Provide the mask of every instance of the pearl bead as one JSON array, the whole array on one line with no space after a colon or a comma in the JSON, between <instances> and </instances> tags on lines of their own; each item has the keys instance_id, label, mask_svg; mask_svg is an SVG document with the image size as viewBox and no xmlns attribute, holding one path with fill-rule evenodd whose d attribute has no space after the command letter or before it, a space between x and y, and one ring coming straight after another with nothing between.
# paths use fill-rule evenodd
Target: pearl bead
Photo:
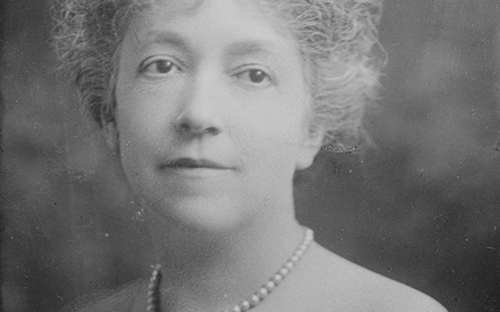
<instances>
[{"instance_id":1,"label":"pearl bead","mask_svg":"<svg viewBox=\"0 0 500 312\"><path fill-rule=\"evenodd\" d=\"M246 311L250 309L251 306L249 302L245 300L246 301L243 301L240 305L242 311Z\"/></svg>"},{"instance_id":2,"label":"pearl bead","mask_svg":"<svg viewBox=\"0 0 500 312\"><path fill-rule=\"evenodd\" d=\"M265 285L264 287L270 292L271 291L276 287L276 284L274 282L270 281L268 281Z\"/></svg>"},{"instance_id":3,"label":"pearl bead","mask_svg":"<svg viewBox=\"0 0 500 312\"><path fill-rule=\"evenodd\" d=\"M232 308L231 312L241 312L241 308L238 306L236 306Z\"/></svg>"},{"instance_id":4,"label":"pearl bead","mask_svg":"<svg viewBox=\"0 0 500 312\"><path fill-rule=\"evenodd\" d=\"M298 256L295 255L291 257L291 261L294 262L298 262L299 259Z\"/></svg>"},{"instance_id":5,"label":"pearl bead","mask_svg":"<svg viewBox=\"0 0 500 312\"><path fill-rule=\"evenodd\" d=\"M293 268L294 264L293 262L289 261L285 264L285 267L289 270L291 270Z\"/></svg>"},{"instance_id":6,"label":"pearl bead","mask_svg":"<svg viewBox=\"0 0 500 312\"><path fill-rule=\"evenodd\" d=\"M274 278L273 276L273 281L275 284L279 284L282 281L283 277L283 276L279 274L275 274Z\"/></svg>"},{"instance_id":7,"label":"pearl bead","mask_svg":"<svg viewBox=\"0 0 500 312\"><path fill-rule=\"evenodd\" d=\"M289 272L290 271L286 268L281 268L279 271L279 272L282 276L286 276Z\"/></svg>"},{"instance_id":8,"label":"pearl bead","mask_svg":"<svg viewBox=\"0 0 500 312\"><path fill-rule=\"evenodd\" d=\"M260 303L261 300L260 299L257 295L253 295L250 300L251 305L254 306L255 306Z\"/></svg>"},{"instance_id":9,"label":"pearl bead","mask_svg":"<svg viewBox=\"0 0 500 312\"><path fill-rule=\"evenodd\" d=\"M260 299L264 299L268 294L268 293L267 289L263 288L261 288L260 290L259 288L258 295Z\"/></svg>"}]
</instances>

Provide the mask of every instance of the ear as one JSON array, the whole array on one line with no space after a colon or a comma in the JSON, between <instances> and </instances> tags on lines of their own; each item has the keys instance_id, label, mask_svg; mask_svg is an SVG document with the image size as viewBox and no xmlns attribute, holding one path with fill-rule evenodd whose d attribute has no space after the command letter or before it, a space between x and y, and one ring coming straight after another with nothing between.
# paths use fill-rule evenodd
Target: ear
<instances>
[{"instance_id":1,"label":"ear","mask_svg":"<svg viewBox=\"0 0 500 312\"><path fill-rule=\"evenodd\" d=\"M317 154L321 148L325 134L325 131L323 127L315 126L309 128L309 132L305 136L301 149L302 148L298 156L296 164L296 170L303 170L308 168L312 165Z\"/></svg>"},{"instance_id":2,"label":"ear","mask_svg":"<svg viewBox=\"0 0 500 312\"><path fill-rule=\"evenodd\" d=\"M118 156L120 152L119 143L119 133L117 128L117 124L115 119L114 119L110 121L103 122L102 128L105 138L108 147L114 156Z\"/></svg>"},{"instance_id":3,"label":"ear","mask_svg":"<svg viewBox=\"0 0 500 312\"><path fill-rule=\"evenodd\" d=\"M110 104L101 106L100 117L101 125L105 138L107 144L109 149L115 157L120 155L119 135L115 113L116 103L116 85L115 83L110 94L108 100Z\"/></svg>"}]
</instances>

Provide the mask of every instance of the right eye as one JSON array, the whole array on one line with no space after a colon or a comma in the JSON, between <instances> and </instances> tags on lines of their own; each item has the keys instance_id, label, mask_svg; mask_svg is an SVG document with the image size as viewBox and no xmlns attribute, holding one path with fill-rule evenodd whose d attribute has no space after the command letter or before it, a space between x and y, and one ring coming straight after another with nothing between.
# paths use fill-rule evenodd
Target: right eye
<instances>
[{"instance_id":1,"label":"right eye","mask_svg":"<svg viewBox=\"0 0 500 312\"><path fill-rule=\"evenodd\" d=\"M169 59L165 58L154 58L144 62L143 66L141 66L141 73L147 74L155 76L162 76L172 74L181 71L181 68L173 61Z\"/></svg>"}]
</instances>

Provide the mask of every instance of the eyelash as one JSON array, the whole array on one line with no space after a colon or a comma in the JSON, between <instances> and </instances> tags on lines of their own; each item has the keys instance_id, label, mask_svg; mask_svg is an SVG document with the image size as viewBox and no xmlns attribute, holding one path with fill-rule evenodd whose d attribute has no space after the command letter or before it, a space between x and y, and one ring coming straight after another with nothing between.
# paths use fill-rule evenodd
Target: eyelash
<instances>
[{"instance_id":1,"label":"eyelash","mask_svg":"<svg viewBox=\"0 0 500 312\"><path fill-rule=\"evenodd\" d=\"M248 75L248 81L244 83L255 86L260 86L263 84L262 81L258 82L254 82L250 80L255 77L251 77L252 74L257 74L262 75L261 78L266 79L267 79L266 87L271 85L275 83L271 75L266 71L262 69L258 68L249 68L244 70L240 71L234 75L236 78L240 79L244 75Z\"/></svg>"},{"instance_id":2,"label":"eyelash","mask_svg":"<svg viewBox=\"0 0 500 312\"><path fill-rule=\"evenodd\" d=\"M178 65L178 62L166 57L152 57L142 62L140 67L139 74L145 74L147 73L152 76L162 76L169 75L174 68L178 72L182 72L183 70L181 65ZM239 71L233 76L240 80L247 80L243 82L246 84L257 87L267 87L276 83L273 78L267 71L257 67L249 67ZM161 64L169 68L166 72L160 72L158 66ZM251 80L255 78L262 78L262 80L255 82ZM152 66L156 66L155 70L152 73L150 70ZM252 73L261 76L259 77L252 77ZM246 79L241 77L245 75L249 77ZM267 79L267 84L262 82Z\"/></svg>"},{"instance_id":3,"label":"eyelash","mask_svg":"<svg viewBox=\"0 0 500 312\"><path fill-rule=\"evenodd\" d=\"M172 60L168 58L151 58L146 60L141 64L140 69L140 73L143 74L148 72L150 75L157 76L162 76L166 75L171 74L172 69L176 68L175 69L179 72L183 72L182 68L177 62ZM158 65L162 64L168 67L168 71L163 73L159 71ZM151 66L156 66L156 68L154 72L149 72L150 70Z\"/></svg>"}]
</instances>

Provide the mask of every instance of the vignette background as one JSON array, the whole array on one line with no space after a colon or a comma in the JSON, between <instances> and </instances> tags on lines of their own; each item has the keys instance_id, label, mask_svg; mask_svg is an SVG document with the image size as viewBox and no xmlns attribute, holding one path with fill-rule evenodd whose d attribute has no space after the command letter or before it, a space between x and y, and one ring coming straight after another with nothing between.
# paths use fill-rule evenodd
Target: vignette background
<instances>
[{"instance_id":1,"label":"vignette background","mask_svg":"<svg viewBox=\"0 0 500 312\"><path fill-rule=\"evenodd\" d=\"M315 230L318 241L335 252L359 264L418 289L434 297L451 311L500 311L500 125L498 72L500 68L500 3L496 0L386 0L380 36L390 58L382 80L384 90L379 113L371 117L372 134L378 147L363 157L323 152L314 167L297 177L296 196L299 220ZM2 231L1 301L4 311L53 311L80 295L101 288L114 287L137 277L149 275L148 258L148 234L135 210L128 193L95 125L81 116L72 91L56 74L57 63L50 44L49 1L31 0L5 0L0 4L3 35L1 67L2 141L1 167Z\"/></svg>"}]
</instances>

